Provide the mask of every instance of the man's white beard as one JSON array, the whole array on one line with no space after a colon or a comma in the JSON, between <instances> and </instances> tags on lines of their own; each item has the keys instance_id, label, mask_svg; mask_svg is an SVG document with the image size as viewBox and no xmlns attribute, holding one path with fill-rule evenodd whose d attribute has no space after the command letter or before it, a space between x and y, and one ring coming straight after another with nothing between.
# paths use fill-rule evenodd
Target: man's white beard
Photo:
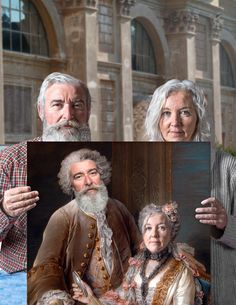
<instances>
[{"instance_id":1,"label":"man's white beard","mask_svg":"<svg viewBox=\"0 0 236 305\"><path fill-rule=\"evenodd\" d=\"M83 190L79 192L74 191L75 197L76 200L79 207L85 212L94 214L105 210L108 200L108 194L106 186L103 183L102 185L96 186L90 186ZM96 189L98 190L94 193L86 193L87 189L88 191L90 189Z\"/></svg>"},{"instance_id":2,"label":"man's white beard","mask_svg":"<svg viewBox=\"0 0 236 305\"><path fill-rule=\"evenodd\" d=\"M55 141L72 141L70 142L79 141L91 141L91 136L90 129L88 125L89 124L79 124L77 121L73 120L65 120L57 123L53 125L48 125L45 119L43 122L43 129L42 140L46 142ZM67 127L64 126L71 126L71 128Z\"/></svg>"}]
</instances>

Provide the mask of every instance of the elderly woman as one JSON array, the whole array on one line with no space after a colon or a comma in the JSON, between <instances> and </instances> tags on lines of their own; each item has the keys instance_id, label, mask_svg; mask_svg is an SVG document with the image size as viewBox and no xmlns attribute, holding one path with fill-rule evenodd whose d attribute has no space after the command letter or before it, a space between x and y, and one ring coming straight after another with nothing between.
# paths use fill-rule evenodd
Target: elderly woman
<instances>
[{"instance_id":1,"label":"elderly woman","mask_svg":"<svg viewBox=\"0 0 236 305\"><path fill-rule=\"evenodd\" d=\"M109 291L99 299L95 298L90 287L83 282L88 294L87 298L75 283L73 285L74 294L73 298L78 301L92 305L98 304L111 305L155 305L159 304L166 305L191 305L195 304L196 287L193 275L193 268L194 264L187 262L185 254L183 257L186 259L182 261L173 242L179 230L180 226L179 218L177 210L177 204L173 202L160 206L152 204L147 206L141 211L139 219L139 227L142 233L143 239L142 249L135 257L130 259L129 263L129 267L122 284L119 288L114 291Z\"/></svg>"},{"instance_id":2,"label":"elderly woman","mask_svg":"<svg viewBox=\"0 0 236 305\"><path fill-rule=\"evenodd\" d=\"M236 271L236 164L236 159L232 156L222 151L215 150L212 144L212 186L211 197L206 199L201 202L203 206L196 209L196 217L201 223L216 226L213 232L212 247L212 267L211 271L212 277L212 304L231 305L235 304L236 292L235 269ZM191 81L185 80L181 81L174 78L155 90L148 109L145 123L147 136L152 141L210 141L210 127L207 119L205 98L202 90Z\"/></svg>"}]
</instances>

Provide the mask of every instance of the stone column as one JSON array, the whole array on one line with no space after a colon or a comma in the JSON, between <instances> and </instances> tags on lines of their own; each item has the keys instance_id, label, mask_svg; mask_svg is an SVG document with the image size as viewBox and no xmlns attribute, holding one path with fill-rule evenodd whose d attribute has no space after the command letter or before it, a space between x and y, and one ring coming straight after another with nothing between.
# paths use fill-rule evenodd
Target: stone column
<instances>
[{"instance_id":1,"label":"stone column","mask_svg":"<svg viewBox=\"0 0 236 305\"><path fill-rule=\"evenodd\" d=\"M212 51L212 69L213 91L213 102L215 129L215 137L218 144L222 144L222 123L221 102L221 94L220 71L220 58L219 41L220 43L219 35L221 28L222 30L222 25L223 21L220 15L219 15L212 19L211 22L211 29Z\"/></svg>"},{"instance_id":2,"label":"stone column","mask_svg":"<svg viewBox=\"0 0 236 305\"><path fill-rule=\"evenodd\" d=\"M90 123L92 135L92 140L97 140L95 141L103 140L101 132L101 102L99 96L98 80L97 55L98 37L97 32L98 34L97 23L97 9L92 10L88 8L84 10L85 24L85 56L84 60L85 68L85 73L86 81L92 97L92 106L90 119Z\"/></svg>"},{"instance_id":3,"label":"stone column","mask_svg":"<svg viewBox=\"0 0 236 305\"><path fill-rule=\"evenodd\" d=\"M4 103L3 86L4 82L3 75L3 61L2 42L2 22L0 22L0 144L4 144L5 143L5 139L4 120ZM2 16L1 4L0 7L0 16Z\"/></svg>"},{"instance_id":4,"label":"stone column","mask_svg":"<svg viewBox=\"0 0 236 305\"><path fill-rule=\"evenodd\" d=\"M131 6L134 5L135 0L120 0L119 4L120 14L120 33L121 55L121 91L122 107L123 135L123 141L133 141L133 100L132 77L132 71L131 48L131 19L129 15Z\"/></svg>"},{"instance_id":5,"label":"stone column","mask_svg":"<svg viewBox=\"0 0 236 305\"><path fill-rule=\"evenodd\" d=\"M169 45L170 53L170 61L171 77L182 79L189 79L195 82L196 66L195 36L196 28L196 23L198 19L198 15L190 11L186 10L175 10L170 12L165 19L165 29Z\"/></svg>"},{"instance_id":6,"label":"stone column","mask_svg":"<svg viewBox=\"0 0 236 305\"><path fill-rule=\"evenodd\" d=\"M92 140L101 140L100 128L101 116L101 106L99 103L97 72L97 14L96 1L90 0L81 0L80 2L76 1L64 2L62 11L64 16L64 22L66 30L66 40L68 59L68 65L67 70L68 72L84 81L88 85L92 98L92 106L90 119L90 123L92 135Z\"/></svg>"}]
</instances>

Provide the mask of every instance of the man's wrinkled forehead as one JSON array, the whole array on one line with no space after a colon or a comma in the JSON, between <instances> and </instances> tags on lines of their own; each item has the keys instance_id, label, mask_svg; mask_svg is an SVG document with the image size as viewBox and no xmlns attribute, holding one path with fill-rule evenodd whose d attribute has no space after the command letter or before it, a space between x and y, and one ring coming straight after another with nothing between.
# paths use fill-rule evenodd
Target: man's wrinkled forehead
<instances>
[{"instance_id":1,"label":"man's wrinkled forehead","mask_svg":"<svg viewBox=\"0 0 236 305\"><path fill-rule=\"evenodd\" d=\"M45 93L44 99L46 100L51 99L61 99L68 98L73 99L73 100L78 98L82 99L86 102L87 97L86 94L85 90L82 86L78 85L77 86L73 84L65 83L52 83L47 89Z\"/></svg>"},{"instance_id":2,"label":"man's wrinkled forehead","mask_svg":"<svg viewBox=\"0 0 236 305\"><path fill-rule=\"evenodd\" d=\"M84 172L88 171L92 169L96 169L97 171L97 167L96 162L90 159L86 159L81 161L73 162L71 163L69 168L71 174L74 171L81 172L79 171Z\"/></svg>"}]
</instances>

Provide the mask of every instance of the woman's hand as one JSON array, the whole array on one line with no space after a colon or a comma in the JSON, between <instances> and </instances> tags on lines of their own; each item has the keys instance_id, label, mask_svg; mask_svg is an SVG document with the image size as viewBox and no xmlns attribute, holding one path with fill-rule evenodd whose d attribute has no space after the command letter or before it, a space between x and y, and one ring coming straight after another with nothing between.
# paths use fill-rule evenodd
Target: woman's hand
<instances>
[{"instance_id":1,"label":"woman's hand","mask_svg":"<svg viewBox=\"0 0 236 305\"><path fill-rule=\"evenodd\" d=\"M90 287L83 281L82 282L88 294L88 296L85 296L82 291L77 284L73 283L72 285L73 289L73 294L74 292L73 299L74 299L80 302L87 304L89 304L90 300L93 295L93 293Z\"/></svg>"},{"instance_id":2,"label":"woman's hand","mask_svg":"<svg viewBox=\"0 0 236 305\"><path fill-rule=\"evenodd\" d=\"M210 204L210 206L206 207L197 208L195 211L196 213L195 218L199 220L199 222L206 224L214 225L219 229L223 229L226 227L227 223L227 214L225 209L219 200L218 201L215 197L211 197L202 201L201 204L204 205Z\"/></svg>"}]
</instances>

